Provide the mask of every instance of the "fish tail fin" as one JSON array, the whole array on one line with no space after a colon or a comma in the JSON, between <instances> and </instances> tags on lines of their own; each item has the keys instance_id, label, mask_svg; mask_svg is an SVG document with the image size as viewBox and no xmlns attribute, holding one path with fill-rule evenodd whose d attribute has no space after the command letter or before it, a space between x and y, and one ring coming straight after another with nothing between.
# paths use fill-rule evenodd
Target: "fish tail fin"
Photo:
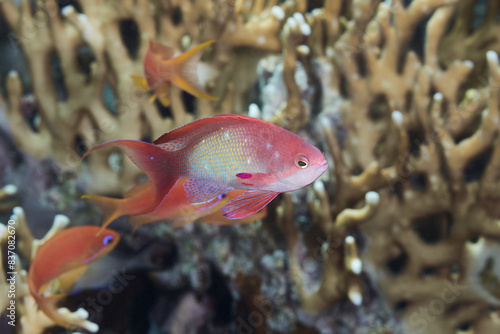
<instances>
[{"instance_id":1,"label":"fish tail fin","mask_svg":"<svg viewBox=\"0 0 500 334\"><path fill-rule=\"evenodd\" d=\"M135 140L116 140L98 145L89 150L83 155L82 159L95 150L107 147L119 147L134 163L138 167L145 173L151 182L152 190L152 197L147 198L147 201L140 201L127 209L128 215L139 215L148 213L152 211L162 202L163 198L167 195L178 180L173 163L174 159L171 159L171 153L155 145ZM133 200L126 202L133 203Z\"/></svg>"},{"instance_id":2,"label":"fish tail fin","mask_svg":"<svg viewBox=\"0 0 500 334\"><path fill-rule=\"evenodd\" d=\"M218 98L210 95L206 92L199 82L198 71L198 65L204 49L216 41L212 40L201 44L175 58L171 60L174 66L172 66L173 70L171 79L172 83L191 94L197 97L209 100L218 100Z\"/></svg>"},{"instance_id":3,"label":"fish tail fin","mask_svg":"<svg viewBox=\"0 0 500 334\"><path fill-rule=\"evenodd\" d=\"M79 329L76 325L68 322L59 312L57 303L58 304L64 297L68 296L65 294L57 294L46 297L35 298L38 308L49 318L56 324L63 327L73 330Z\"/></svg>"},{"instance_id":4,"label":"fish tail fin","mask_svg":"<svg viewBox=\"0 0 500 334\"><path fill-rule=\"evenodd\" d=\"M128 214L124 209L124 203L125 199L112 198L101 196L89 195L85 195L81 197L84 199L88 199L94 204L100 208L103 213L103 217L100 229L97 234L98 235L113 221L118 218L124 215Z\"/></svg>"}]
</instances>

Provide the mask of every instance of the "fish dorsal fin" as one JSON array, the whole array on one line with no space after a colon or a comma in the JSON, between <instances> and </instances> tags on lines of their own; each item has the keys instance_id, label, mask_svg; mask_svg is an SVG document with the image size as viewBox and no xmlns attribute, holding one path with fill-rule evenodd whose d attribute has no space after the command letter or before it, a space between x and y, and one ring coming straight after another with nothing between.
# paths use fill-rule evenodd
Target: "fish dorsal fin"
<instances>
[{"instance_id":1,"label":"fish dorsal fin","mask_svg":"<svg viewBox=\"0 0 500 334\"><path fill-rule=\"evenodd\" d=\"M231 121L229 120L238 121L252 119L252 118L239 115L222 114L211 117L201 118L181 126L170 131L157 138L154 142L154 144L159 146L162 144L177 142L172 145L174 149L164 149L169 150L175 150L179 149L179 145L183 147L187 144L187 140L192 137L194 133L209 126L224 126L224 121Z\"/></svg>"},{"instance_id":2,"label":"fish dorsal fin","mask_svg":"<svg viewBox=\"0 0 500 334\"><path fill-rule=\"evenodd\" d=\"M174 53L174 49L171 47L157 43L150 39L149 42L149 47L151 51L152 52L160 56L162 60L169 60L173 57Z\"/></svg>"},{"instance_id":3,"label":"fish dorsal fin","mask_svg":"<svg viewBox=\"0 0 500 334\"><path fill-rule=\"evenodd\" d=\"M270 191L250 190L252 191L247 191L233 200L226 204L221 210L224 216L229 219L241 219L249 216L256 213L266 206L270 201L276 197L280 193Z\"/></svg>"},{"instance_id":4,"label":"fish dorsal fin","mask_svg":"<svg viewBox=\"0 0 500 334\"><path fill-rule=\"evenodd\" d=\"M173 70L171 80L178 87L197 97L209 100L217 100L219 99L206 93L200 82L198 74L198 65L204 49L213 43L215 41L212 40L201 44L186 52L171 60Z\"/></svg>"},{"instance_id":5,"label":"fish dorsal fin","mask_svg":"<svg viewBox=\"0 0 500 334\"><path fill-rule=\"evenodd\" d=\"M216 183L200 179L194 178L189 178L183 185L185 192L186 196L191 204L201 204L206 203L213 200L220 195L228 192L234 189Z\"/></svg>"}]
</instances>

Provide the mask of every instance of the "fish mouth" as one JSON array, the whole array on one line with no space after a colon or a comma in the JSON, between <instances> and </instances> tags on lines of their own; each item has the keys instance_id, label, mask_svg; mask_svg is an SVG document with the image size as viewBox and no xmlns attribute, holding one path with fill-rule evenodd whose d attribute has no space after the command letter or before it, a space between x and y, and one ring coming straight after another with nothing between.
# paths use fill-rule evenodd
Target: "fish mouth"
<instances>
[{"instance_id":1,"label":"fish mouth","mask_svg":"<svg viewBox=\"0 0 500 334\"><path fill-rule=\"evenodd\" d=\"M327 161L325 160L319 167L319 169L323 172L325 172L328 168Z\"/></svg>"}]
</instances>

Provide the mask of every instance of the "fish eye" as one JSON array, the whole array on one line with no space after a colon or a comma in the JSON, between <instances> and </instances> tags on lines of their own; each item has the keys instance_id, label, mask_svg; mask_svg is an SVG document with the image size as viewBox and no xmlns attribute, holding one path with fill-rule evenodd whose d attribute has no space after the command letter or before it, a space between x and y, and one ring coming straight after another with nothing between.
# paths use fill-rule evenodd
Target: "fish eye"
<instances>
[{"instance_id":1,"label":"fish eye","mask_svg":"<svg viewBox=\"0 0 500 334\"><path fill-rule=\"evenodd\" d=\"M103 245L107 245L111 243L114 239L112 235L107 235L103 238L102 243L103 241Z\"/></svg>"},{"instance_id":2,"label":"fish eye","mask_svg":"<svg viewBox=\"0 0 500 334\"><path fill-rule=\"evenodd\" d=\"M308 167L309 163L308 159L302 154L298 154L295 158L295 166L299 168L304 169Z\"/></svg>"}]
</instances>

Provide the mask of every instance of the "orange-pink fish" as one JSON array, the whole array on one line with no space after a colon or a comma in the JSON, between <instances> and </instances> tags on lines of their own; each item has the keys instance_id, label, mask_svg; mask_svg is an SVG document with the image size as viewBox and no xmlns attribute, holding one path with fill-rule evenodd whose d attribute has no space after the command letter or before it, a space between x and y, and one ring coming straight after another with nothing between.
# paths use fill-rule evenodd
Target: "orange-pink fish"
<instances>
[{"instance_id":1,"label":"orange-pink fish","mask_svg":"<svg viewBox=\"0 0 500 334\"><path fill-rule=\"evenodd\" d=\"M117 140L101 144L86 152L84 157L95 150L107 147L120 147L148 177L152 185L153 195L150 201L133 201L127 208L127 213L132 216L147 214L156 209L181 177L191 178L183 185L190 204L199 204L208 202L235 189L246 190L242 194L228 202L221 209L224 216L229 219L239 219L247 217L259 211L280 193L300 189L310 184L327 170L327 163L323 155L317 148L298 136L278 126L252 117L237 115L219 115L214 117L199 119L162 135L152 144L134 140Z\"/></svg>"},{"instance_id":2,"label":"orange-pink fish","mask_svg":"<svg viewBox=\"0 0 500 334\"><path fill-rule=\"evenodd\" d=\"M68 323L66 319L62 318L57 309L57 303L70 293L76 281L83 273L89 264L110 252L118 243L120 239L120 235L112 229L105 229L101 235L96 235L100 229L98 226L78 226L65 229L59 232L39 247L31 263L28 273L27 279L30 292L36 301L39 308L58 325L74 330L78 327L76 324Z\"/></svg>"},{"instance_id":3,"label":"orange-pink fish","mask_svg":"<svg viewBox=\"0 0 500 334\"><path fill-rule=\"evenodd\" d=\"M174 58L174 49L160 44L150 40L148 49L144 59L144 67L145 77L132 75L131 77L135 85L140 89L144 91L148 91L152 90L154 93L150 99L151 104L157 97L164 106L170 105L170 98L169 93L171 85L173 84L193 95L204 99L213 100L219 99L206 93L200 81L198 73L200 69L199 62L204 50L215 41L213 40L203 43Z\"/></svg>"}]
</instances>

